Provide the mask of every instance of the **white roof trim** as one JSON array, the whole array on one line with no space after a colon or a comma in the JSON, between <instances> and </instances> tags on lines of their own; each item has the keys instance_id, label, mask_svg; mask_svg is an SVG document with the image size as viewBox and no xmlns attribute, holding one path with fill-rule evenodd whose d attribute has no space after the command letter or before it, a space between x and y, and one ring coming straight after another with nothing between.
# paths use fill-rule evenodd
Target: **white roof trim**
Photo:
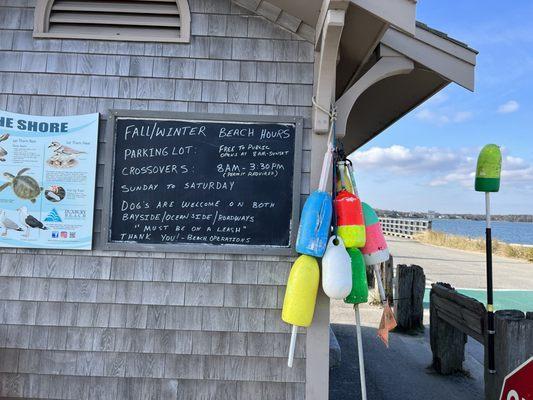
<instances>
[{"instance_id":1,"label":"white roof trim","mask_svg":"<svg viewBox=\"0 0 533 400\"><path fill-rule=\"evenodd\" d=\"M416 0L350 0L350 2L373 14L377 17L403 31L413 35L415 34L416 12Z\"/></svg>"},{"instance_id":2,"label":"white roof trim","mask_svg":"<svg viewBox=\"0 0 533 400\"><path fill-rule=\"evenodd\" d=\"M417 27L413 38L398 30L393 28L388 29L382 39L382 43L400 53L434 71L445 78L462 86L472 91L474 90L474 76L476 60L476 52L470 49L443 38L427 30Z\"/></svg>"}]
</instances>

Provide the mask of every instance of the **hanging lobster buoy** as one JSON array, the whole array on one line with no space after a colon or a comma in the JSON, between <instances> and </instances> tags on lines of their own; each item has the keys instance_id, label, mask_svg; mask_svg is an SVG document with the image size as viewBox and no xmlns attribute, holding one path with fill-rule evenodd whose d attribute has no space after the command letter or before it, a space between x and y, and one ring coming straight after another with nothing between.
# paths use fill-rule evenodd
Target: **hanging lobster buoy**
<instances>
[{"instance_id":1,"label":"hanging lobster buoy","mask_svg":"<svg viewBox=\"0 0 533 400\"><path fill-rule=\"evenodd\" d=\"M390 256L378 217L374 210L367 204L363 202L363 208L366 227L366 234L367 238L365 246L361 249L365 262L368 267L373 267L378 287L380 298L384 308L378 331L378 335L388 348L388 338L389 332L397 326L396 321L392 310L387 299L382 280L380 268L380 264L388 261Z\"/></svg>"},{"instance_id":2,"label":"hanging lobster buoy","mask_svg":"<svg viewBox=\"0 0 533 400\"><path fill-rule=\"evenodd\" d=\"M316 301L320 275L318 263L315 258L305 255L301 255L295 262L292 267L289 275L284 300L282 312L282 320L287 323L293 325L290 345L289 350L288 366L292 368L296 339L297 327L309 327L312 323Z\"/></svg>"},{"instance_id":3,"label":"hanging lobster buoy","mask_svg":"<svg viewBox=\"0 0 533 400\"><path fill-rule=\"evenodd\" d=\"M352 287L351 258L348 254L341 237L336 236L332 236L329 240L322 262L322 283L323 289L326 295L333 299L343 299L350 294Z\"/></svg>"},{"instance_id":4,"label":"hanging lobster buoy","mask_svg":"<svg viewBox=\"0 0 533 400\"><path fill-rule=\"evenodd\" d=\"M339 192L344 189L351 193L356 193L356 188L354 187L355 181L352 185L352 182L350 174L350 169L351 163L347 161L341 161L343 160L337 162L338 176L336 188L336 192Z\"/></svg>"},{"instance_id":5,"label":"hanging lobster buoy","mask_svg":"<svg viewBox=\"0 0 533 400\"><path fill-rule=\"evenodd\" d=\"M351 292L349 294L344 300L345 303L352 304L359 304L367 302L368 298L368 285L366 273L366 265L362 254L359 249L352 248L347 250L351 260L352 286Z\"/></svg>"},{"instance_id":6,"label":"hanging lobster buoy","mask_svg":"<svg viewBox=\"0 0 533 400\"><path fill-rule=\"evenodd\" d=\"M346 190L341 190L337 195L334 202L335 211L337 216L337 233L343 240L346 248L359 248L364 246L366 240L365 225L361 201L357 195L350 193Z\"/></svg>"},{"instance_id":7,"label":"hanging lobster buoy","mask_svg":"<svg viewBox=\"0 0 533 400\"><path fill-rule=\"evenodd\" d=\"M320 179L318 189L309 196L305 203L302 211L296 244L296 249L298 253L304 254L316 257L322 257L326 249L327 241L329 235L333 209L332 204L332 197L326 190L330 169L333 162L333 150L332 141L334 137L334 122L331 126L328 139L328 147L324 156Z\"/></svg>"},{"instance_id":8,"label":"hanging lobster buoy","mask_svg":"<svg viewBox=\"0 0 533 400\"><path fill-rule=\"evenodd\" d=\"M302 212L295 250L299 253L317 257L322 257L326 248L329 234L332 215L332 199L329 193L322 191L315 191L309 196L304 205Z\"/></svg>"},{"instance_id":9,"label":"hanging lobster buoy","mask_svg":"<svg viewBox=\"0 0 533 400\"><path fill-rule=\"evenodd\" d=\"M362 400L366 400L366 382L363 349L363 344L361 328L361 321L359 308L359 304L364 303L368 300L368 288L365 262L361 252L359 249L347 249L348 253L351 259L352 279L352 289L349 295L344 300L345 303L354 304L354 308L356 320L356 330L360 378L361 390L361 396Z\"/></svg>"},{"instance_id":10,"label":"hanging lobster buoy","mask_svg":"<svg viewBox=\"0 0 533 400\"><path fill-rule=\"evenodd\" d=\"M362 205L366 227L366 241L365 245L361 250L364 257L365 261L368 266L382 263L388 261L390 256L386 241L384 237L379 219L373 208L363 201Z\"/></svg>"}]
</instances>

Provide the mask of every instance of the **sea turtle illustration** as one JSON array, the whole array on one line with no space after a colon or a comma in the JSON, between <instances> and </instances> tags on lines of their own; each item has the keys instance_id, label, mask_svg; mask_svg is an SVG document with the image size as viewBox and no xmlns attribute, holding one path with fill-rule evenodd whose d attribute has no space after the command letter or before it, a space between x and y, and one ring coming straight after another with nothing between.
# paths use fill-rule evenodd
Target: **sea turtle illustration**
<instances>
[{"instance_id":1,"label":"sea turtle illustration","mask_svg":"<svg viewBox=\"0 0 533 400\"><path fill-rule=\"evenodd\" d=\"M29 176L23 174L30 170L30 168L23 168L15 176L10 173L6 172L3 175L11 181L5 183L0 186L0 191L4 190L7 186L12 186L14 192L16 196L20 198L29 200L33 203L35 203L36 199L40 194L43 188L39 184L35 179Z\"/></svg>"}]
</instances>

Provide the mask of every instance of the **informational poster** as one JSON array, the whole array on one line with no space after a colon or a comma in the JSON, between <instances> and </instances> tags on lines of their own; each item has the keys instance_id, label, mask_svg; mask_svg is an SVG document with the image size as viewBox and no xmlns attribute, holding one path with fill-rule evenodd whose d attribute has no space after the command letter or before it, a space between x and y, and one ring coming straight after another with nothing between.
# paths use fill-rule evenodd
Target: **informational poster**
<instances>
[{"instance_id":1,"label":"informational poster","mask_svg":"<svg viewBox=\"0 0 533 400\"><path fill-rule=\"evenodd\" d=\"M57 117L34 116L10 113L0 110L0 247L67 249L89 250L92 246L92 239L99 114Z\"/></svg>"}]
</instances>

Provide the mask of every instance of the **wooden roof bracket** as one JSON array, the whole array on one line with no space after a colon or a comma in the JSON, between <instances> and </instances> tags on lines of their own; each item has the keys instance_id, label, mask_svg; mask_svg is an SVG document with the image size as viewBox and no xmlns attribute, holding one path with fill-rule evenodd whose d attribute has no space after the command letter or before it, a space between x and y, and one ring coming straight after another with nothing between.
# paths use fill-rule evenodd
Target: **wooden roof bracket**
<instances>
[{"instance_id":1,"label":"wooden roof bracket","mask_svg":"<svg viewBox=\"0 0 533 400\"><path fill-rule=\"evenodd\" d=\"M334 101L336 80L336 71L339 46L342 32L344 25L347 2L333 2L326 2L318 22L322 26L318 30L316 47L319 52L316 68L315 79L315 101L320 107L314 107L312 120L314 133L323 134L328 133L330 122L330 115L323 110L329 110ZM328 8L335 5L335 9ZM346 7L342 8L344 4Z\"/></svg>"},{"instance_id":2,"label":"wooden roof bracket","mask_svg":"<svg viewBox=\"0 0 533 400\"><path fill-rule=\"evenodd\" d=\"M414 68L414 62L401 54L384 45L380 45L380 59L364 74L336 101L337 117L336 129L337 137L344 137L346 133L347 121L352 110L359 96L370 87L376 83L382 80L392 76L410 73Z\"/></svg>"}]
</instances>

